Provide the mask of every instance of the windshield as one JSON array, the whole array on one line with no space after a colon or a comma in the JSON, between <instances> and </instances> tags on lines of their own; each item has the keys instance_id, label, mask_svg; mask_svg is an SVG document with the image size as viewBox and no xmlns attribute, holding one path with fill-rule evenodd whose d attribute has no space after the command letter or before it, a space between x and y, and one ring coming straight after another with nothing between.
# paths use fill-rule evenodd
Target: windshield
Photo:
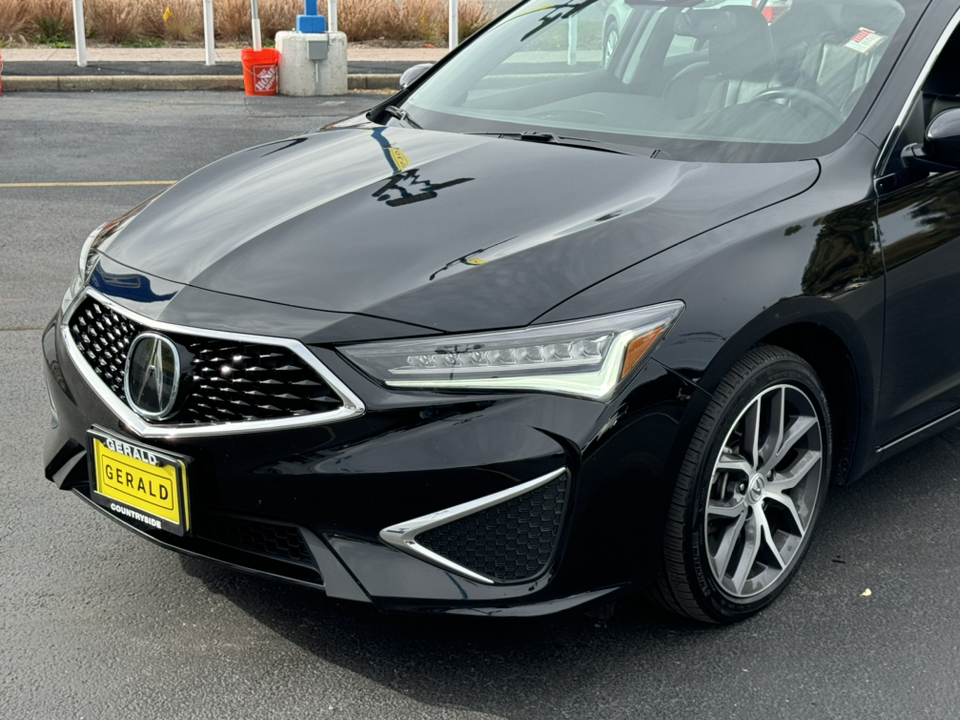
<instances>
[{"instance_id":1,"label":"windshield","mask_svg":"<svg viewBox=\"0 0 960 720\"><path fill-rule=\"evenodd\" d=\"M633 146L679 159L733 161L774 161L809 157L850 136L860 122L923 7L913 0L753 0L715 0L687 7L656 5L629 6L621 0L591 0L553 4L532 0L513 9L451 59L405 99L402 107L422 126L443 131L507 133L533 131Z\"/></svg>"}]
</instances>

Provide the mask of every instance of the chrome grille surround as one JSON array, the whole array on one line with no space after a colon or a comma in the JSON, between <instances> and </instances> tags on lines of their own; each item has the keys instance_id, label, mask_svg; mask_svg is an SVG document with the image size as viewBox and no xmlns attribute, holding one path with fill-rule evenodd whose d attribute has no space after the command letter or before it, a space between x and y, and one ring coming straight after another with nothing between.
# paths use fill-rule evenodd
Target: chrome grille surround
<instances>
[{"instance_id":1,"label":"chrome grille surround","mask_svg":"<svg viewBox=\"0 0 960 720\"><path fill-rule=\"evenodd\" d=\"M228 332L188 327L152 320L127 309L90 287L85 287L73 301L61 319L61 337L74 365L98 396L134 433L145 438L197 437L258 432L339 422L362 414L365 409L362 401L298 340ZM98 375L74 340L69 326L74 313L88 297L120 316L149 330L210 340L278 347L292 353L323 380L341 401L341 405L330 411L259 420L243 420L203 424L149 423L134 412L120 395Z\"/></svg>"}]
</instances>

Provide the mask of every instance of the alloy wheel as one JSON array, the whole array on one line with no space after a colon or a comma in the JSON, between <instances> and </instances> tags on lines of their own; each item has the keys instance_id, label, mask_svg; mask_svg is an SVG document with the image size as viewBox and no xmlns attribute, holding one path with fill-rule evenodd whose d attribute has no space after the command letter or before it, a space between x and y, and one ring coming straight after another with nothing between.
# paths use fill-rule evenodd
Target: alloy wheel
<instances>
[{"instance_id":1,"label":"alloy wheel","mask_svg":"<svg viewBox=\"0 0 960 720\"><path fill-rule=\"evenodd\" d=\"M711 573L724 593L737 600L752 598L771 588L796 559L812 520L821 486L823 447L821 422L810 398L795 385L779 384L762 391L749 402L730 428L715 461L707 497L704 521L706 554Z\"/></svg>"}]
</instances>

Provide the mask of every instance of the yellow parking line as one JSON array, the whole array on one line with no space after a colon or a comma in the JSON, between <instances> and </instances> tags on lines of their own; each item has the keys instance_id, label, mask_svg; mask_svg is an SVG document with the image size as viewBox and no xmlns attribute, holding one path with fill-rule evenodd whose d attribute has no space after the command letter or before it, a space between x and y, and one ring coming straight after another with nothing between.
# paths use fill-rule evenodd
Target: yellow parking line
<instances>
[{"instance_id":1,"label":"yellow parking line","mask_svg":"<svg viewBox=\"0 0 960 720\"><path fill-rule=\"evenodd\" d=\"M0 189L17 188L41 188L64 187L101 187L124 186L167 186L175 184L176 181L101 181L99 182L52 182L26 183L0 183Z\"/></svg>"}]
</instances>

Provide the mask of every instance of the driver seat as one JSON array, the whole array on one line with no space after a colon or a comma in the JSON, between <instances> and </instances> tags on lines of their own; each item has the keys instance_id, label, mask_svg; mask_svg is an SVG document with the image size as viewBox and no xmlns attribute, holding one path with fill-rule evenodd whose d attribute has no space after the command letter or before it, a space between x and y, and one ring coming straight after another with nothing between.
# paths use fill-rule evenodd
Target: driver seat
<instances>
[{"instance_id":1,"label":"driver seat","mask_svg":"<svg viewBox=\"0 0 960 720\"><path fill-rule=\"evenodd\" d=\"M720 9L688 9L678 14L674 22L674 34L693 38L708 44L708 61L691 64L670 80L663 92L678 119L716 111L749 101L764 90L781 85L775 80L777 60L768 22L757 8L747 6L733 6Z\"/></svg>"}]
</instances>

